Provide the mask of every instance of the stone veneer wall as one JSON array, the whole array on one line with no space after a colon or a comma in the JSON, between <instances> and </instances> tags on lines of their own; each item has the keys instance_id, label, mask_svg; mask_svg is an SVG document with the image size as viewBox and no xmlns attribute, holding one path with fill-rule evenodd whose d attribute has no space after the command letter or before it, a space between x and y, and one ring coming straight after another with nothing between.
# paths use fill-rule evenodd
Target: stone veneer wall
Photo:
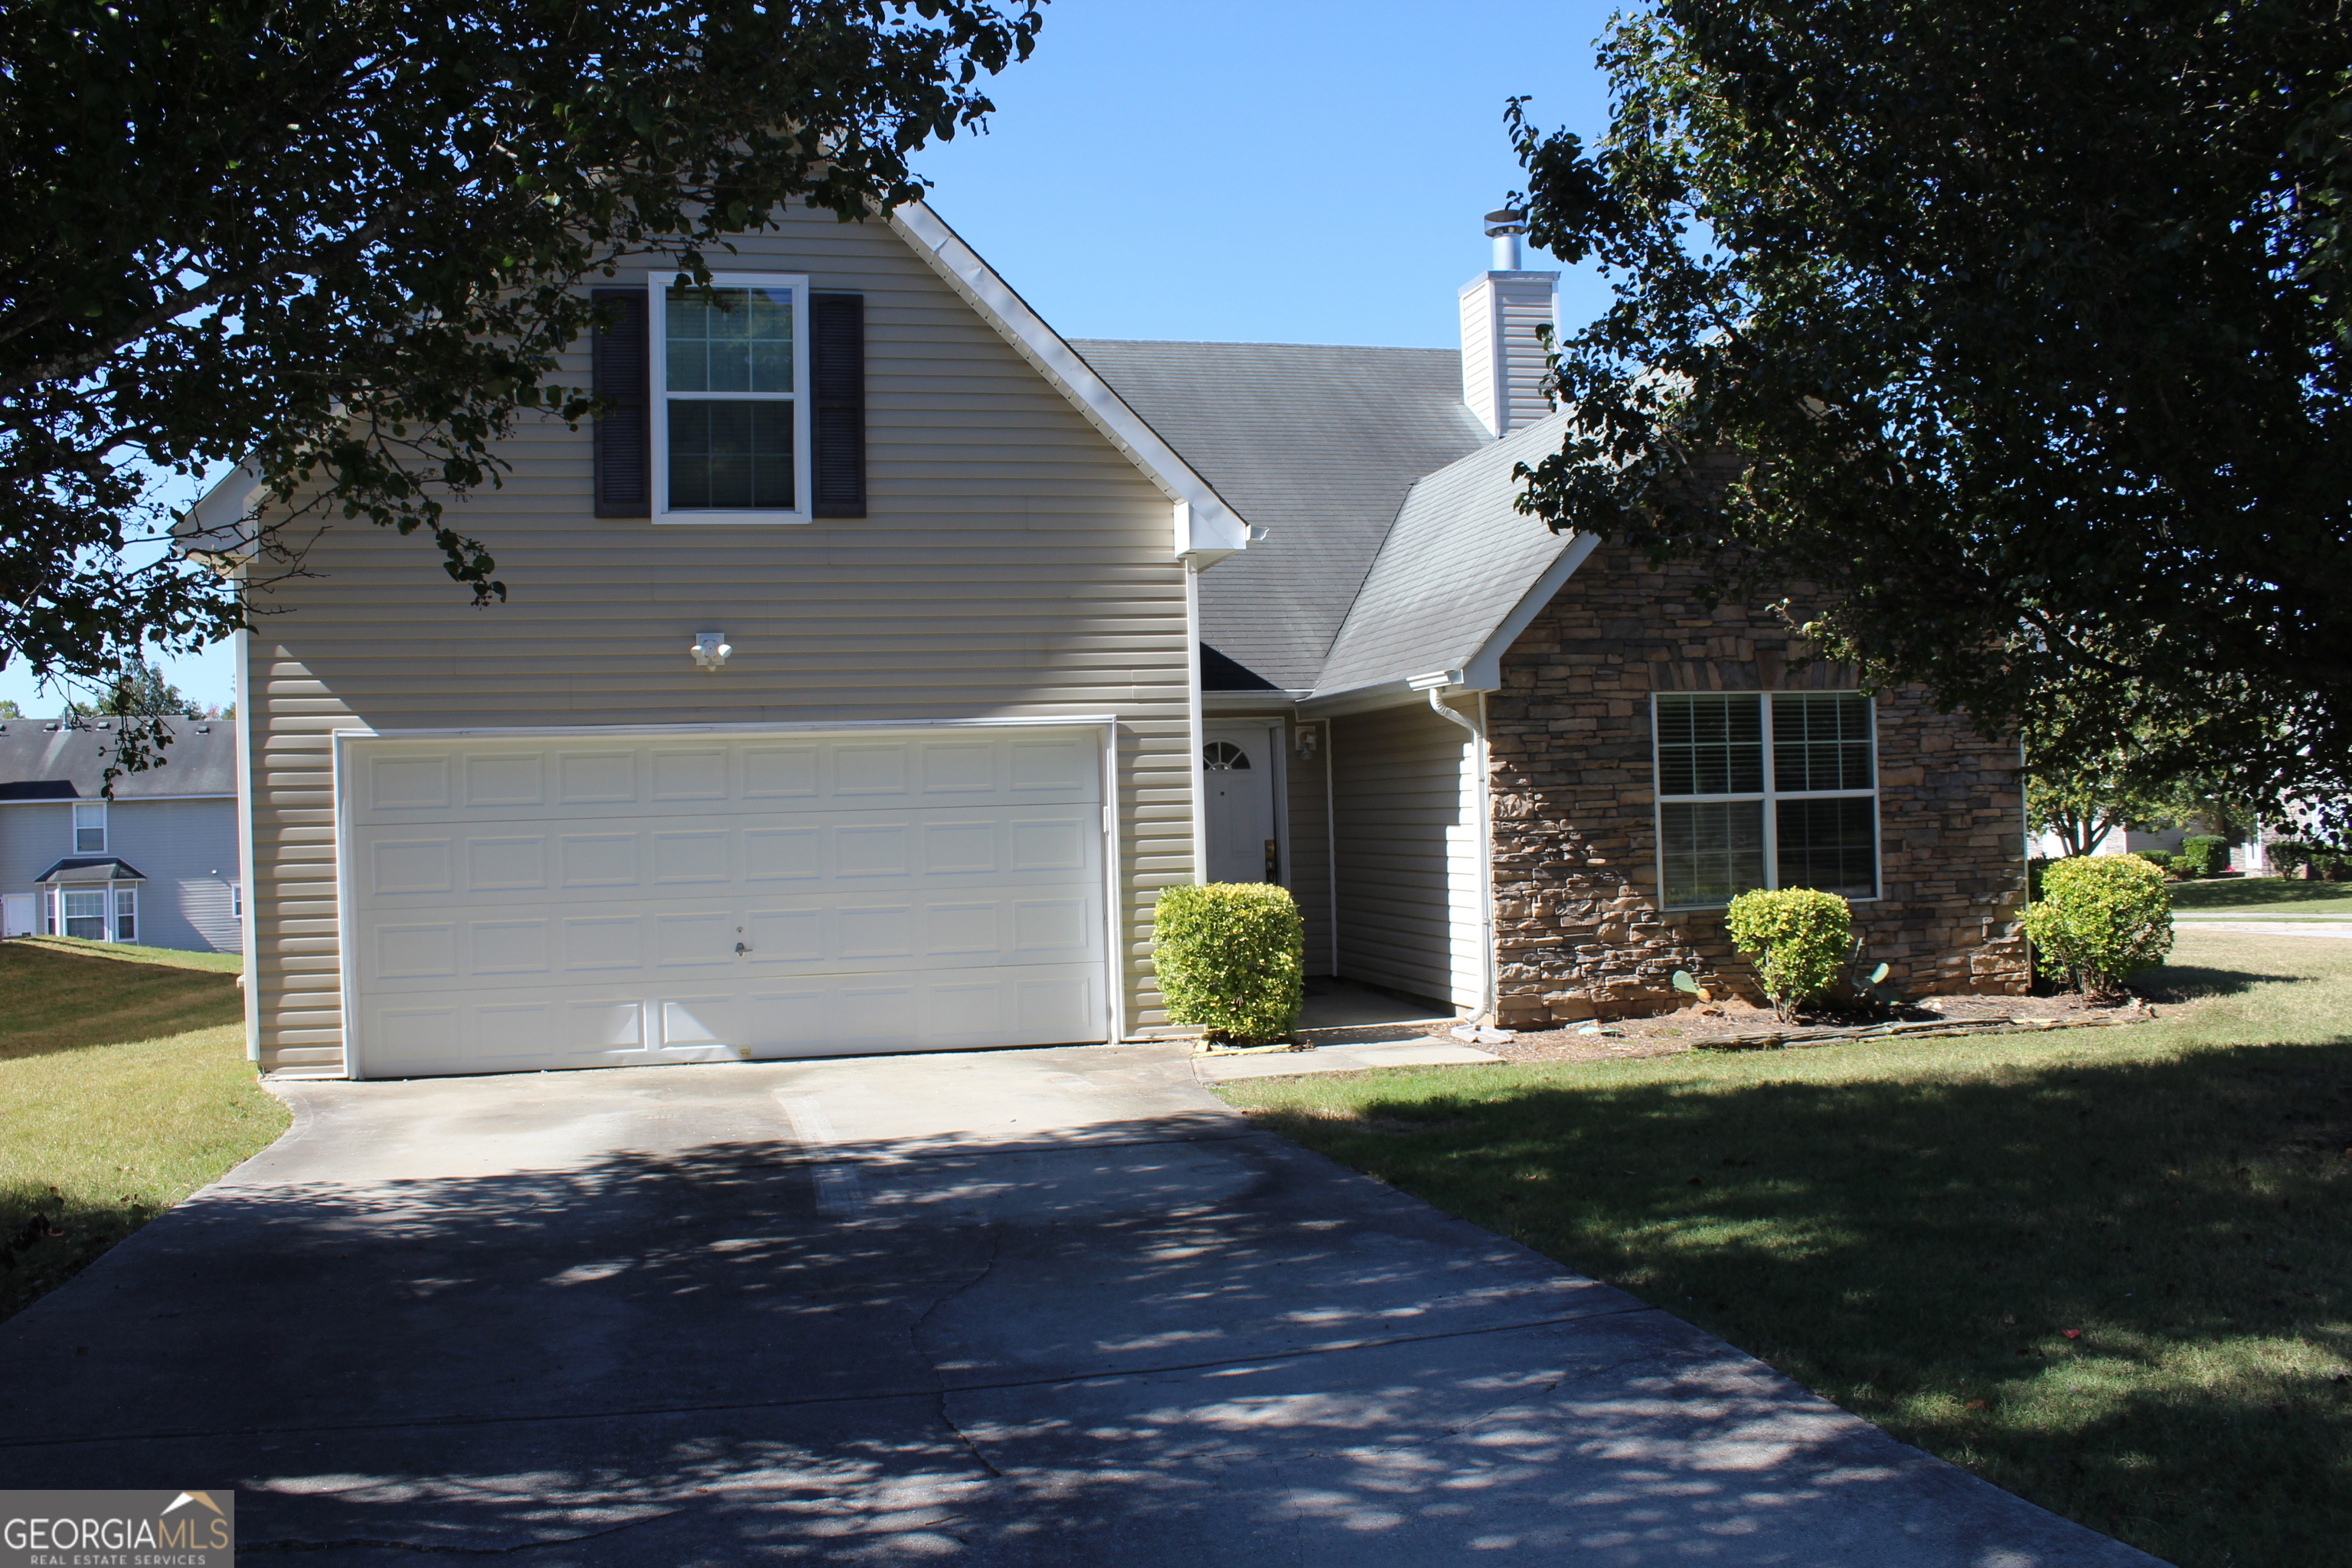
<instances>
[{"instance_id":1,"label":"stone veneer wall","mask_svg":"<svg viewBox=\"0 0 2352 1568\"><path fill-rule=\"evenodd\" d=\"M1649 700L1652 691L1853 688L1847 670L1791 658L1791 636L1773 614L1727 605L1710 612L1697 599L1698 574L1682 567L1653 572L1638 554L1606 546L1595 552L1504 658L1502 689L1488 698L1499 978L1497 1020L1507 1027L1654 1012L1679 1004L1669 979L1677 968L1760 1000L1751 967L1729 944L1719 912L1659 910ZM2017 747L1983 741L1959 715L1939 715L1915 691L1877 694L1883 898L1853 906L1868 962L1892 965L1891 982L1908 994L2024 993L2030 979L2020 926L2024 847Z\"/></svg>"}]
</instances>

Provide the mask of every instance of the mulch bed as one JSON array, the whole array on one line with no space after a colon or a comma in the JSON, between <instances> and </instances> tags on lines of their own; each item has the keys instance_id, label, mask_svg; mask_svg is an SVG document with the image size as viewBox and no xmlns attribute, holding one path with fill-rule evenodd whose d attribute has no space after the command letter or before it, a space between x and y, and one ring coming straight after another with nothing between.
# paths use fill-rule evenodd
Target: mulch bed
<instances>
[{"instance_id":1,"label":"mulch bed","mask_svg":"<svg viewBox=\"0 0 2352 1568\"><path fill-rule=\"evenodd\" d=\"M1935 997L1896 1009L1892 1017L1864 1013L1807 1009L1793 1025L1778 1022L1771 1009L1736 999L1698 1005L1653 1017L1615 1020L1602 1025L1612 1035L1579 1034L1580 1026L1522 1033L1507 1043L1482 1043L1476 1047L1513 1061L1588 1061L1669 1056L1696 1049L1750 1049L1830 1044L1843 1039L1909 1035L1933 1037L1944 1032L2008 1032L2021 1019L2024 1029L2137 1023L2155 1016L2154 1009L2132 1005L2114 1005L2073 994L2050 996L1954 995ZM1429 1031L1434 1038L1452 1038L1440 1027Z\"/></svg>"}]
</instances>

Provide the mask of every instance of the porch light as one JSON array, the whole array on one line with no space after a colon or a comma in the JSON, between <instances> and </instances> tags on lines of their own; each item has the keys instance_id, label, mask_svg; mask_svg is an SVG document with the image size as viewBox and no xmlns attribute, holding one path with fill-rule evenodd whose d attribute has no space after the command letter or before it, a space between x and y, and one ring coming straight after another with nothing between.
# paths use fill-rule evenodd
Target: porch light
<instances>
[{"instance_id":1,"label":"porch light","mask_svg":"<svg viewBox=\"0 0 2352 1568\"><path fill-rule=\"evenodd\" d=\"M698 631L689 654L696 664L708 673L715 674L728 660L731 653L731 645L726 642L723 632L716 630Z\"/></svg>"}]
</instances>

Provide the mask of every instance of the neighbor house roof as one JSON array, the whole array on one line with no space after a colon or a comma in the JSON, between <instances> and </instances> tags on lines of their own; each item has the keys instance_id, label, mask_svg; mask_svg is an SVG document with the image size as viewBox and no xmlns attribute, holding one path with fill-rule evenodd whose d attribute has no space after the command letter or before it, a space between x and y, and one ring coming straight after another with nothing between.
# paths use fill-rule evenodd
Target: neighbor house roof
<instances>
[{"instance_id":1,"label":"neighbor house roof","mask_svg":"<svg viewBox=\"0 0 2352 1568\"><path fill-rule=\"evenodd\" d=\"M1513 470L1559 448L1570 415L1554 414L1427 476L1413 486L1344 621L1316 683L1315 697L1324 698L1441 672L1454 672L1450 682L1485 689L1499 686L1499 656L1591 550L1591 541L1552 532L1542 521L1514 510L1520 485Z\"/></svg>"},{"instance_id":2,"label":"neighbor house roof","mask_svg":"<svg viewBox=\"0 0 2352 1568\"><path fill-rule=\"evenodd\" d=\"M70 857L58 860L33 879L36 884L56 881L123 880L145 880L143 875L128 862L114 857Z\"/></svg>"},{"instance_id":3,"label":"neighbor house roof","mask_svg":"<svg viewBox=\"0 0 2352 1568\"><path fill-rule=\"evenodd\" d=\"M88 721L89 727L51 728L56 721L10 720L0 725L0 801L102 799L105 771L112 761L118 735L111 720ZM111 798L116 801L190 796L232 796L236 793L235 725L231 720L164 720L173 742L161 751L161 764L141 772L120 773L115 780Z\"/></svg>"},{"instance_id":4,"label":"neighbor house roof","mask_svg":"<svg viewBox=\"0 0 2352 1568\"><path fill-rule=\"evenodd\" d=\"M1202 637L1209 647L1276 688L1314 689L1328 649L1412 482L1491 442L1463 403L1457 351L1314 345L1087 340L1070 343L1116 392L1267 537L1201 576Z\"/></svg>"}]
</instances>

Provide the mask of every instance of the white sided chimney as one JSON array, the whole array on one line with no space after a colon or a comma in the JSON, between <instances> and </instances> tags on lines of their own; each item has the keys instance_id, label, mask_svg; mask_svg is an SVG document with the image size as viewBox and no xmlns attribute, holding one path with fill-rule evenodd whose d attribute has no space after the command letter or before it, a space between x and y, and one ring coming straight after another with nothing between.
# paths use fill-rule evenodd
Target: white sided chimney
<instances>
[{"instance_id":1,"label":"white sided chimney","mask_svg":"<svg viewBox=\"0 0 2352 1568\"><path fill-rule=\"evenodd\" d=\"M1460 289L1464 400L1475 417L1496 437L1530 425L1552 411L1544 391L1546 352L1538 330L1555 325L1558 270L1521 270L1520 238L1526 230L1525 213L1509 207L1486 214L1483 229L1493 244L1492 269L1473 279Z\"/></svg>"}]
</instances>

